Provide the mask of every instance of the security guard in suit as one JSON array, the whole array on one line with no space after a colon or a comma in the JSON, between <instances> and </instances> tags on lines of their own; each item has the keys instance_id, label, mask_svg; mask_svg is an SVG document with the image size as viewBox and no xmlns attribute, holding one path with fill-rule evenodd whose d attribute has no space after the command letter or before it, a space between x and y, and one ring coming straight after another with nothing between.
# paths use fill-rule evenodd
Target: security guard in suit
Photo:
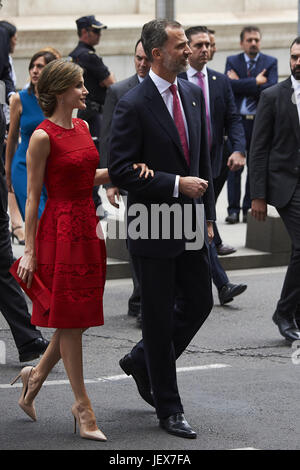
<instances>
[{"instance_id":1,"label":"security guard in suit","mask_svg":"<svg viewBox=\"0 0 300 470\"><path fill-rule=\"evenodd\" d=\"M94 47L99 44L102 30L108 27L96 20L94 15L80 17L76 22L79 41L77 46L69 55L73 61L77 63L83 68L85 85L89 92L86 102L86 110L78 111L78 117L86 120L89 125L91 135L99 152L100 137L102 117L102 110L106 94L106 89L115 82L115 79L103 62L102 58L98 56ZM101 199L98 195L98 187L94 187L93 198L97 208L101 203Z\"/></svg>"}]
</instances>

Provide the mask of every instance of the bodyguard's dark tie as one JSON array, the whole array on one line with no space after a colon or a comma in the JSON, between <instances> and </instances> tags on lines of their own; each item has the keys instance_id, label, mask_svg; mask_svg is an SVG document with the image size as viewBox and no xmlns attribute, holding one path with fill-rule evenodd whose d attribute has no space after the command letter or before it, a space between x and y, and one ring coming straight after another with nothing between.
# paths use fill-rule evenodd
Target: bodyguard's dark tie
<instances>
[{"instance_id":1,"label":"bodyguard's dark tie","mask_svg":"<svg viewBox=\"0 0 300 470\"><path fill-rule=\"evenodd\" d=\"M251 113L256 110L257 104L256 100L253 97L249 96L246 100L246 106L249 112ZM248 77L254 76L252 74L254 67L255 69L256 61L252 59L251 58L248 64L248 69L247 73Z\"/></svg>"},{"instance_id":2,"label":"bodyguard's dark tie","mask_svg":"<svg viewBox=\"0 0 300 470\"><path fill-rule=\"evenodd\" d=\"M170 90L173 96L173 115L174 121L178 131L183 150L188 166L190 165L190 161L188 144L187 137L185 129L183 115L181 109L180 102L177 93L177 87L174 83L170 86Z\"/></svg>"}]
</instances>

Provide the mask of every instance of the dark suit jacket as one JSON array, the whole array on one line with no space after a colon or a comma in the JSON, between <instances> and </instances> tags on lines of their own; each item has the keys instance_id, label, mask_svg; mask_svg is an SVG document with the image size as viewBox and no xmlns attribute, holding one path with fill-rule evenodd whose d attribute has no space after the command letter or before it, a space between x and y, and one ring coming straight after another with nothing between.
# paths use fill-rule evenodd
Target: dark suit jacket
<instances>
[{"instance_id":1,"label":"dark suit jacket","mask_svg":"<svg viewBox=\"0 0 300 470\"><path fill-rule=\"evenodd\" d=\"M128 226L132 219L129 215L135 204L143 204L147 210L149 218L140 222L144 227L150 223L151 208L155 205L165 203L168 208L177 202L182 206L186 203L194 212L196 203L201 203L201 199L193 200L180 194L178 198L173 197L176 175L186 176L190 175L200 177L209 181L209 185L203 200L207 219L215 221L215 209L209 152L208 150L204 98L200 88L184 80L178 79L178 88L182 101L189 129L190 167L187 165L176 126L157 88L149 76L141 84L127 93L117 104L112 123L111 136L111 146L109 162L109 172L113 184L128 191ZM151 257L174 257L184 251L186 240L183 234L178 240L171 233L170 240L163 239L160 232L157 239L133 239L128 231L128 248L132 254ZM145 162L155 173L154 178L139 178L139 171L133 170L132 166L134 162Z\"/></svg>"},{"instance_id":2,"label":"dark suit jacket","mask_svg":"<svg viewBox=\"0 0 300 470\"><path fill-rule=\"evenodd\" d=\"M138 85L140 82L136 73L128 78L116 83L112 85L107 89L105 101L103 109L103 115L101 127L101 133L100 140L101 144L100 149L100 159L101 167L105 169L108 165L109 145L112 119L115 107L121 97L131 89Z\"/></svg>"},{"instance_id":3,"label":"dark suit jacket","mask_svg":"<svg viewBox=\"0 0 300 470\"><path fill-rule=\"evenodd\" d=\"M252 199L263 198L270 204L279 208L284 207L292 197L300 176L300 130L298 113L293 91L291 79L288 79L266 90L261 94L254 127L250 152L250 186Z\"/></svg>"},{"instance_id":4,"label":"dark suit jacket","mask_svg":"<svg viewBox=\"0 0 300 470\"><path fill-rule=\"evenodd\" d=\"M244 53L239 54L227 57L225 68L225 74L232 69L235 71L240 78L239 80L230 80L236 102L238 113L240 110L241 104L244 98L245 97L252 96L258 102L261 92L267 88L277 83L278 79L277 59L271 56L261 53L260 54L255 67L252 72L252 76L248 78L247 64L244 57ZM265 75L268 79L266 84L259 86L256 83L256 76L264 69L268 70Z\"/></svg>"},{"instance_id":5,"label":"dark suit jacket","mask_svg":"<svg viewBox=\"0 0 300 470\"><path fill-rule=\"evenodd\" d=\"M241 118L237 112L234 98L229 79L225 75L208 68L207 67L208 76L209 98L212 138L211 156L212 172L213 178L217 178L220 174L222 167L223 155L224 135L228 136L232 144L232 151L239 151L245 154L245 149L246 145L243 126L242 125ZM178 75L183 78L188 79L187 74L185 73Z\"/></svg>"},{"instance_id":6,"label":"dark suit jacket","mask_svg":"<svg viewBox=\"0 0 300 470\"><path fill-rule=\"evenodd\" d=\"M15 90L13 82L10 75L10 66L8 57L9 47L9 40L8 36L7 31L0 26L0 80L4 81L6 88L6 95Z\"/></svg>"}]
</instances>

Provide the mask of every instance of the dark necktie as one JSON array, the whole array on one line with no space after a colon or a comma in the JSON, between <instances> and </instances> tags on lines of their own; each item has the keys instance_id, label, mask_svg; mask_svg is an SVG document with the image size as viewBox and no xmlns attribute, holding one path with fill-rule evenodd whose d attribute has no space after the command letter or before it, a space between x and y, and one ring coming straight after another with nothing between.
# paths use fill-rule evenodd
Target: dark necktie
<instances>
[{"instance_id":1,"label":"dark necktie","mask_svg":"<svg viewBox=\"0 0 300 470\"><path fill-rule=\"evenodd\" d=\"M250 113L251 113L256 110L257 104L256 100L253 97L249 96L246 100L246 106ZM248 64L248 69L247 73L248 77L254 76L252 74L254 67L255 69L256 61L252 59L251 58Z\"/></svg>"},{"instance_id":2,"label":"dark necktie","mask_svg":"<svg viewBox=\"0 0 300 470\"><path fill-rule=\"evenodd\" d=\"M184 154L185 157L188 165L190 165L190 161L188 144L187 137L185 129L183 115L181 109L180 102L177 93L177 87L174 83L170 86L170 90L173 96L173 118L178 131L183 150Z\"/></svg>"},{"instance_id":3,"label":"dark necktie","mask_svg":"<svg viewBox=\"0 0 300 470\"><path fill-rule=\"evenodd\" d=\"M204 75L202 72L198 72L197 74L198 80L198 84L201 88L202 89L205 101L206 112L207 130L208 138L209 148L211 148L211 126L209 113L208 106L208 102L207 98L205 85L204 80Z\"/></svg>"}]
</instances>

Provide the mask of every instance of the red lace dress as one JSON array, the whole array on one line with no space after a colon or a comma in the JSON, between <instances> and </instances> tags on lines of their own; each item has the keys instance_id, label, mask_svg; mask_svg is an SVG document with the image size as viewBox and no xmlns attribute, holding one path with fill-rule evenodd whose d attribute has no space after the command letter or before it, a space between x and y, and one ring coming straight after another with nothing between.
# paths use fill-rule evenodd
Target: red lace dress
<instances>
[{"instance_id":1,"label":"red lace dress","mask_svg":"<svg viewBox=\"0 0 300 470\"><path fill-rule=\"evenodd\" d=\"M46 119L36 128L45 130L49 137L51 150L47 162L45 178L48 199L39 224L36 240L37 272L41 279L51 292L51 305L49 314L42 314L37 304L33 303L32 322L36 326L60 328L79 328L103 325L103 297L106 269L106 253L104 240L97 236L101 230L97 225L98 221L92 196L92 191L95 172L99 162L99 156L86 125L82 120L74 118L72 129L66 129L57 125Z\"/></svg>"}]
</instances>

